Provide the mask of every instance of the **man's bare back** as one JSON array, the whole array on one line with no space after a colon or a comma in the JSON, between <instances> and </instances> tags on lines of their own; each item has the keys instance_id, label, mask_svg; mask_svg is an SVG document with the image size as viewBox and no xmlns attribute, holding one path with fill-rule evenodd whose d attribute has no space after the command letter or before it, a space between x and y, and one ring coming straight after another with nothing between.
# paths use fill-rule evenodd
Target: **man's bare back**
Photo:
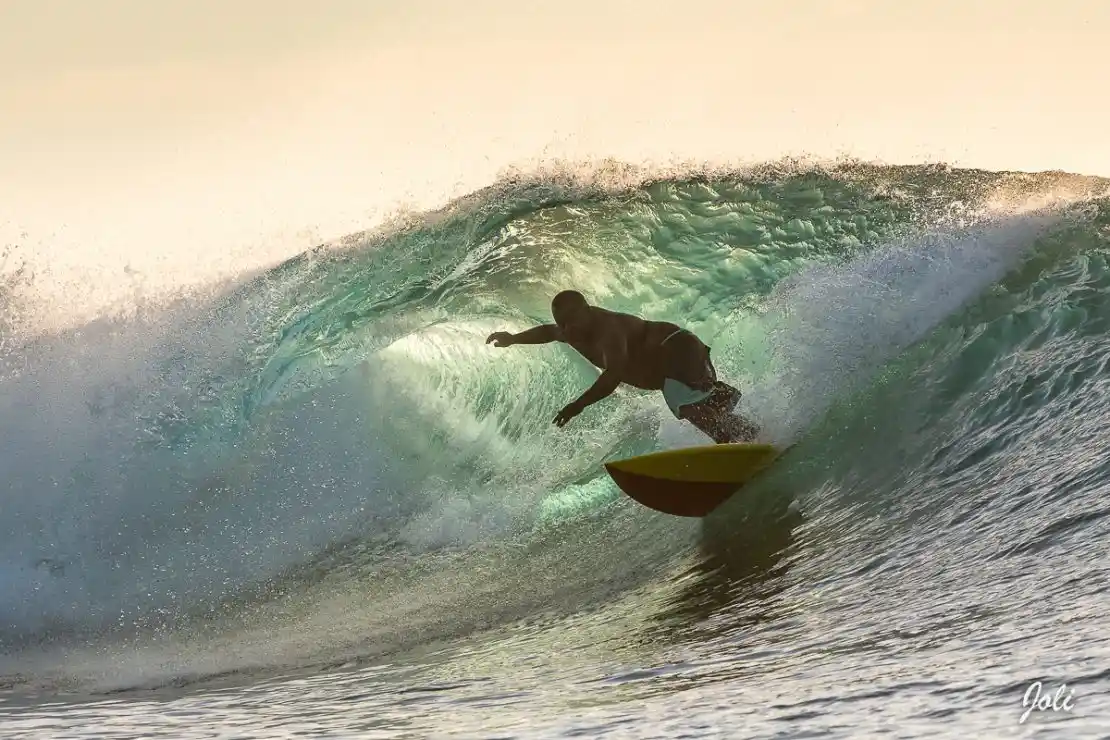
<instances>
[{"instance_id":1,"label":"man's bare back","mask_svg":"<svg viewBox=\"0 0 1110 740\"><path fill-rule=\"evenodd\" d=\"M561 427L590 405L608 396L622 383L648 390L662 390L669 406L676 417L687 420L719 443L753 440L758 430L749 422L733 414L732 410L740 397L739 391L717 379L708 348L692 333L672 323L648 321L638 317L589 305L578 291L561 291L552 301L553 324L541 325L517 334L494 332L486 340L501 348L517 344L542 344L558 341L568 344L603 372L594 384L556 416L554 423Z\"/></svg>"}]
</instances>

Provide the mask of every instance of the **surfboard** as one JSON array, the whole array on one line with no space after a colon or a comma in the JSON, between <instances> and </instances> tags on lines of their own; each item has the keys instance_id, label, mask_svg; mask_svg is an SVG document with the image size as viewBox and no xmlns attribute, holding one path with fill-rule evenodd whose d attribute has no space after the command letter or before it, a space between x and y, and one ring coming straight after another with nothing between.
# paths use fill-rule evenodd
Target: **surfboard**
<instances>
[{"instance_id":1,"label":"surfboard","mask_svg":"<svg viewBox=\"0 0 1110 740\"><path fill-rule=\"evenodd\" d=\"M671 515L690 517L703 517L715 509L748 482L765 469L781 454L781 450L769 444L731 443L665 450L604 463L605 470L623 492L644 506Z\"/></svg>"}]
</instances>

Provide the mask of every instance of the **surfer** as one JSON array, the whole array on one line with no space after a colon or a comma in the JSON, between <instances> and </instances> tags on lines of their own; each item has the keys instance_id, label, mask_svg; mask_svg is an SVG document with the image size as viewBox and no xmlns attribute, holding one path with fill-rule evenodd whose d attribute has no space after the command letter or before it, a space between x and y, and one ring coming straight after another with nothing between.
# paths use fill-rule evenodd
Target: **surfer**
<instances>
[{"instance_id":1,"label":"surfer","mask_svg":"<svg viewBox=\"0 0 1110 740\"><path fill-rule=\"evenodd\" d=\"M648 321L632 315L591 306L579 291L563 290L550 303L555 324L544 324L516 334L502 331L492 333L485 341L497 347L565 342L602 371L596 382L579 397L564 407L554 419L555 425L562 427L589 406L609 396L622 383L646 390L661 390L668 406L676 418L688 421L719 444L752 441L759 430L752 423L732 412L742 395L739 390L717 379L710 357L710 348L691 332L669 322Z\"/></svg>"}]
</instances>

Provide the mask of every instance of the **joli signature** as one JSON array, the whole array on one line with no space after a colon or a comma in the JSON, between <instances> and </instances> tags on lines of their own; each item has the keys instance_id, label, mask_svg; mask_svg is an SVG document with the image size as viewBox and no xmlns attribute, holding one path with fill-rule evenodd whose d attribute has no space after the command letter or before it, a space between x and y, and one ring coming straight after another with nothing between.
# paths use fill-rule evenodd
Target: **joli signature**
<instances>
[{"instance_id":1,"label":"joli signature","mask_svg":"<svg viewBox=\"0 0 1110 740\"><path fill-rule=\"evenodd\" d=\"M1022 706L1026 708L1020 717L1019 724L1024 723L1032 711L1063 711L1068 712L1072 711L1074 704L1074 690L1068 689L1066 683L1061 684L1053 694L1043 693L1043 685L1039 680L1029 686L1023 697Z\"/></svg>"}]
</instances>

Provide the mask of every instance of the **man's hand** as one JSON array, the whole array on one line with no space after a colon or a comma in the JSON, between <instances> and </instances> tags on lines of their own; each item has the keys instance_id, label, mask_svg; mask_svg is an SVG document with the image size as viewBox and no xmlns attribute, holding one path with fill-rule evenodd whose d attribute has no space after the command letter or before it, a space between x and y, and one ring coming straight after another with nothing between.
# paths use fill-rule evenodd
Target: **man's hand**
<instances>
[{"instance_id":1,"label":"man's hand","mask_svg":"<svg viewBox=\"0 0 1110 740\"><path fill-rule=\"evenodd\" d=\"M553 422L557 427L562 427L572 419L583 411L585 406L580 403L577 400L565 406L554 419Z\"/></svg>"},{"instance_id":2,"label":"man's hand","mask_svg":"<svg viewBox=\"0 0 1110 740\"><path fill-rule=\"evenodd\" d=\"M506 347L511 346L514 342L512 333L503 331L500 331L490 334L486 341L487 344L493 343L495 347Z\"/></svg>"}]
</instances>

